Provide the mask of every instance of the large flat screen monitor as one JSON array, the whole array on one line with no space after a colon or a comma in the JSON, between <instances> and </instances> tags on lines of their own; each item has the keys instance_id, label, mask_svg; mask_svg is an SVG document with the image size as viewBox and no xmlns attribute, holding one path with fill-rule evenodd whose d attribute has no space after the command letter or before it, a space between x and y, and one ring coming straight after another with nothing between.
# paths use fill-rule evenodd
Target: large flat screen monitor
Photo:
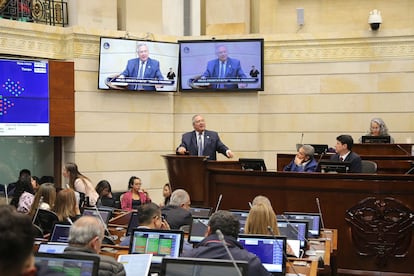
<instances>
[{"instance_id":1,"label":"large flat screen monitor","mask_svg":"<svg viewBox=\"0 0 414 276\"><path fill-rule=\"evenodd\" d=\"M0 59L0 136L49 136L49 70L48 61L42 60L22 60Z\"/></svg>"},{"instance_id":2,"label":"large flat screen monitor","mask_svg":"<svg viewBox=\"0 0 414 276\"><path fill-rule=\"evenodd\" d=\"M180 45L180 86L182 91L260 91L264 90L263 77L264 73L263 58L263 39L240 39L236 40L186 40L179 41Z\"/></svg>"},{"instance_id":3,"label":"large flat screen monitor","mask_svg":"<svg viewBox=\"0 0 414 276\"><path fill-rule=\"evenodd\" d=\"M391 142L391 137L389 136L362 136L361 138L361 142L364 143L373 143L386 144L390 144Z\"/></svg>"},{"instance_id":4,"label":"large flat screen monitor","mask_svg":"<svg viewBox=\"0 0 414 276\"><path fill-rule=\"evenodd\" d=\"M177 90L179 47L177 43L148 41L129 39L101 37L100 42L98 79L98 88L105 90L110 89L149 92L172 92ZM145 60L145 63L140 62Z\"/></svg>"}]
</instances>

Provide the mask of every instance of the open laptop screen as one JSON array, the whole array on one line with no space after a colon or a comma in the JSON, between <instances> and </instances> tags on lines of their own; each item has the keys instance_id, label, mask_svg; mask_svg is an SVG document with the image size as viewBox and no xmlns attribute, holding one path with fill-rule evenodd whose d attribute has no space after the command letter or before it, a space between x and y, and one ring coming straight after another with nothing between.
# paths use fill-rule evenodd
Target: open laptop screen
<instances>
[{"instance_id":1,"label":"open laptop screen","mask_svg":"<svg viewBox=\"0 0 414 276\"><path fill-rule=\"evenodd\" d=\"M209 217L211 213L212 209L212 207L190 207L190 211L193 217Z\"/></svg>"},{"instance_id":2,"label":"open laptop screen","mask_svg":"<svg viewBox=\"0 0 414 276\"><path fill-rule=\"evenodd\" d=\"M239 221L240 225L240 229L239 233L244 233L244 230L246 222L249 212L248 210L229 210Z\"/></svg>"},{"instance_id":3,"label":"open laptop screen","mask_svg":"<svg viewBox=\"0 0 414 276\"><path fill-rule=\"evenodd\" d=\"M306 241L308 237L308 223L307 221L299 220L289 220L289 221L279 218L278 219L277 224L281 235L286 236L288 240L299 240L300 242L300 247L303 249L307 248L306 247Z\"/></svg>"},{"instance_id":4,"label":"open laptop screen","mask_svg":"<svg viewBox=\"0 0 414 276\"><path fill-rule=\"evenodd\" d=\"M40 244L37 252L42 253L64 253L64 249L69 245L66 243L42 243Z\"/></svg>"},{"instance_id":5,"label":"open laptop screen","mask_svg":"<svg viewBox=\"0 0 414 276\"><path fill-rule=\"evenodd\" d=\"M189 233L188 240L189 243L198 243L202 241L205 237L205 235L207 231L209 220L209 218L205 218L193 217L192 222Z\"/></svg>"},{"instance_id":6,"label":"open laptop screen","mask_svg":"<svg viewBox=\"0 0 414 276\"><path fill-rule=\"evenodd\" d=\"M55 224L51 234L50 237L50 242L55 242L68 243L70 226L72 225L64 224L57 224L59 223Z\"/></svg>"},{"instance_id":7,"label":"open laptop screen","mask_svg":"<svg viewBox=\"0 0 414 276\"><path fill-rule=\"evenodd\" d=\"M286 237L279 236L257 235L248 235L242 234L238 236L238 240L243 246L246 250L258 256L262 263L265 268L274 275L285 275L286 269L286 256L284 252L286 252Z\"/></svg>"},{"instance_id":8,"label":"open laptop screen","mask_svg":"<svg viewBox=\"0 0 414 276\"><path fill-rule=\"evenodd\" d=\"M99 265L100 260L99 256L92 255L64 254L36 253L35 258L35 263L49 268L50 270L58 272L63 272L67 275L82 276L93 276L98 275Z\"/></svg>"},{"instance_id":9,"label":"open laptop screen","mask_svg":"<svg viewBox=\"0 0 414 276\"><path fill-rule=\"evenodd\" d=\"M164 258L162 261L161 272L161 276L191 276L195 275L200 276L210 276L214 275L229 276L248 276L248 264L246 261L242 261L236 260L235 262L240 271L235 269L234 263L230 260L216 259L192 258Z\"/></svg>"},{"instance_id":10,"label":"open laptop screen","mask_svg":"<svg viewBox=\"0 0 414 276\"><path fill-rule=\"evenodd\" d=\"M98 211L95 209L93 209L85 208L82 214L84 216L94 216L98 218L100 220L99 215L100 214L101 217L106 226L107 225L112 215L112 211L108 209L98 209L99 211L99 213L98 215Z\"/></svg>"},{"instance_id":11,"label":"open laptop screen","mask_svg":"<svg viewBox=\"0 0 414 276\"><path fill-rule=\"evenodd\" d=\"M321 227L321 223L320 214L318 213L311 213L291 212L284 212L284 214L290 222L291 218L293 220L303 220L308 221L308 235L309 237L318 238L320 235Z\"/></svg>"},{"instance_id":12,"label":"open laptop screen","mask_svg":"<svg viewBox=\"0 0 414 276\"><path fill-rule=\"evenodd\" d=\"M132 233L133 229L138 227L139 223L138 218L138 213L136 212L132 212L131 215L128 225L127 231L126 232L126 236L130 236Z\"/></svg>"},{"instance_id":13,"label":"open laptop screen","mask_svg":"<svg viewBox=\"0 0 414 276\"><path fill-rule=\"evenodd\" d=\"M141 254L139 253L153 254L152 263L161 263L163 256L178 257L182 249L184 237L184 232L179 230L166 230L148 229L138 228L133 230L130 242L129 254Z\"/></svg>"}]
</instances>

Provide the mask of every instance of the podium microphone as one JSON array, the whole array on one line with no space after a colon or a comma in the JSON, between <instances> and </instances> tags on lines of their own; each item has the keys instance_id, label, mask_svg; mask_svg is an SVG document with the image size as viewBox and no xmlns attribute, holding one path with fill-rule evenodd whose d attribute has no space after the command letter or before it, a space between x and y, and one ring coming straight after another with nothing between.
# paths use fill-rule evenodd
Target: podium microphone
<instances>
[{"instance_id":1,"label":"podium microphone","mask_svg":"<svg viewBox=\"0 0 414 276\"><path fill-rule=\"evenodd\" d=\"M39 200L39 201L34 217L33 215L32 224L35 224L36 218L37 218L40 207L43 202L44 197L42 195Z\"/></svg>"},{"instance_id":2,"label":"podium microphone","mask_svg":"<svg viewBox=\"0 0 414 276\"><path fill-rule=\"evenodd\" d=\"M222 198L222 194L220 194L218 200L215 210L215 212L217 212L221 203Z\"/></svg>"},{"instance_id":3,"label":"podium microphone","mask_svg":"<svg viewBox=\"0 0 414 276\"><path fill-rule=\"evenodd\" d=\"M278 242L276 241L280 250L282 251L283 255L286 260L286 261L290 263L293 271L297 276L301 276L300 275L296 270L293 263L288 257L285 251L280 246ZM268 225L267 228L268 231L275 240L276 238L276 236L274 232L272 227Z\"/></svg>"},{"instance_id":4,"label":"podium microphone","mask_svg":"<svg viewBox=\"0 0 414 276\"><path fill-rule=\"evenodd\" d=\"M227 252L239 276L242 276L242 274L239 267L238 268L237 264L234 259L227 245L225 239L224 241L224 236L220 229L218 229L217 228L216 233L219 239L222 243Z\"/></svg>"},{"instance_id":5,"label":"podium microphone","mask_svg":"<svg viewBox=\"0 0 414 276\"><path fill-rule=\"evenodd\" d=\"M321 154L318 159L318 163L319 163L326 153L327 151L327 149L325 149Z\"/></svg>"},{"instance_id":6,"label":"podium microphone","mask_svg":"<svg viewBox=\"0 0 414 276\"><path fill-rule=\"evenodd\" d=\"M410 153L398 144L395 144L398 148L404 152L407 156L411 156L411 153Z\"/></svg>"}]
</instances>

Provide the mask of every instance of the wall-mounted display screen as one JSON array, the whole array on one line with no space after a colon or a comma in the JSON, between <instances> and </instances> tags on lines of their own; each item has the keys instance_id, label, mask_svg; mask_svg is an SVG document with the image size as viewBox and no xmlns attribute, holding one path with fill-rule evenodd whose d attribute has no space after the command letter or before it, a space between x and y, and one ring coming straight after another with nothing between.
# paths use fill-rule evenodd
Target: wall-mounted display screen
<instances>
[{"instance_id":1,"label":"wall-mounted display screen","mask_svg":"<svg viewBox=\"0 0 414 276\"><path fill-rule=\"evenodd\" d=\"M182 91L264 91L263 80L263 39L241 39L239 40L203 40L179 41L180 45L180 86Z\"/></svg>"},{"instance_id":2,"label":"wall-mounted display screen","mask_svg":"<svg viewBox=\"0 0 414 276\"><path fill-rule=\"evenodd\" d=\"M49 136L49 72L48 61L44 61L0 59L0 136Z\"/></svg>"},{"instance_id":3,"label":"wall-mounted display screen","mask_svg":"<svg viewBox=\"0 0 414 276\"><path fill-rule=\"evenodd\" d=\"M178 63L179 47L177 43L144 41L129 39L101 37L100 43L98 89L108 90L145 91L173 92L177 90Z\"/></svg>"}]
</instances>

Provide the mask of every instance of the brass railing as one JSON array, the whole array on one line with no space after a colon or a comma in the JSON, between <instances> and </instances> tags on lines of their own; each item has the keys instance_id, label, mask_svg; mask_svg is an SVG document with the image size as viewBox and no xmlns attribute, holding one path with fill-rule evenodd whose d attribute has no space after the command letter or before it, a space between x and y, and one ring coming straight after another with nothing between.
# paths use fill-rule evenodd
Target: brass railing
<instances>
[{"instance_id":1,"label":"brass railing","mask_svg":"<svg viewBox=\"0 0 414 276\"><path fill-rule=\"evenodd\" d=\"M64 27L68 25L68 15L67 2L62 0L0 0L0 18L29 22L37 23L60 26Z\"/></svg>"}]
</instances>

